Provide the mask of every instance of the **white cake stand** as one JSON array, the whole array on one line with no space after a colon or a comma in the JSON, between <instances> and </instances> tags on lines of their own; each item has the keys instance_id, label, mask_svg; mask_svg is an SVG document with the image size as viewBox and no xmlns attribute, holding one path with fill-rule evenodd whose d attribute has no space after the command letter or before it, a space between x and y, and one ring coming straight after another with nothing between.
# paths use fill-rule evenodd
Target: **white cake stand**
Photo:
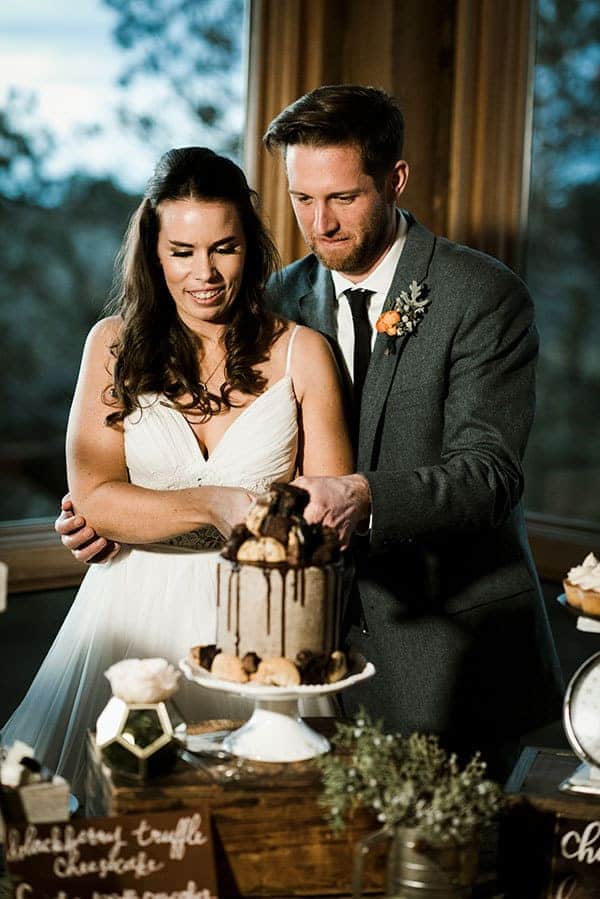
<instances>
[{"instance_id":1,"label":"white cake stand","mask_svg":"<svg viewBox=\"0 0 600 899\"><path fill-rule=\"evenodd\" d=\"M337 693L373 676L376 672L373 664L367 661L360 671L331 684L301 685L294 687L282 687L259 685L251 683L241 684L217 678L205 669L190 664L187 659L182 659L178 665L188 679L205 688L237 695L254 700L254 711L249 720L238 729L229 733L222 743L223 749L236 756L256 761L277 762L288 762L299 761L315 757L330 750L330 742L305 723L300 717L298 703L300 699Z\"/></svg>"}]
</instances>

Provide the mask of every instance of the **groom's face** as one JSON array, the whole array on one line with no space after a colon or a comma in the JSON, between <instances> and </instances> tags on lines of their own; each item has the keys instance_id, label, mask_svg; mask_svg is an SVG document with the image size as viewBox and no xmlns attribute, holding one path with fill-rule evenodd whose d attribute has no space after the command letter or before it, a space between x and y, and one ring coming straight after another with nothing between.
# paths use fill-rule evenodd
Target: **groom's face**
<instances>
[{"instance_id":1,"label":"groom's face","mask_svg":"<svg viewBox=\"0 0 600 899\"><path fill-rule=\"evenodd\" d=\"M286 148L286 162L289 190L294 211L305 241L324 266L340 272L355 282L361 280L378 264L394 240L396 229L395 202L405 183L406 175L401 172L400 187L396 169L384 178L380 188L373 178L364 172L359 148L351 145L332 146L291 145Z\"/></svg>"}]
</instances>

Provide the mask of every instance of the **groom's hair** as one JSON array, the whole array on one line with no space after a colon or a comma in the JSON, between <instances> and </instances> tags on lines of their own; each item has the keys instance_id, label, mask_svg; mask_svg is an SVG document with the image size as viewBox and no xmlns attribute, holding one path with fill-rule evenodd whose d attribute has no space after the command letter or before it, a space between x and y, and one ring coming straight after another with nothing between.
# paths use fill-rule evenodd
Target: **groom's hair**
<instances>
[{"instance_id":1,"label":"groom's hair","mask_svg":"<svg viewBox=\"0 0 600 899\"><path fill-rule=\"evenodd\" d=\"M403 115L397 101L382 90L368 86L340 84L322 86L306 94L287 107L271 122L264 136L264 142L269 152L280 148L285 158L286 148L291 145L328 146L354 145L360 149L364 171L378 181L402 157L404 128Z\"/></svg>"}]
</instances>

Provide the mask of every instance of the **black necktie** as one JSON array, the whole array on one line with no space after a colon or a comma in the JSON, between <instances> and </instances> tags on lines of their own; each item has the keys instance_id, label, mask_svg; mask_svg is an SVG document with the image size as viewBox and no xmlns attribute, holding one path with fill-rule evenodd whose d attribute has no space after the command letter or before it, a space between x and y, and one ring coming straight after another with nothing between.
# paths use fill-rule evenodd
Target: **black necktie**
<instances>
[{"instance_id":1,"label":"black necktie","mask_svg":"<svg viewBox=\"0 0 600 899\"><path fill-rule=\"evenodd\" d=\"M359 289L347 289L345 294L349 301L353 322L355 339L354 346L354 390L356 418L359 414L362 390L371 355L371 327L368 315L368 300L374 291Z\"/></svg>"}]
</instances>

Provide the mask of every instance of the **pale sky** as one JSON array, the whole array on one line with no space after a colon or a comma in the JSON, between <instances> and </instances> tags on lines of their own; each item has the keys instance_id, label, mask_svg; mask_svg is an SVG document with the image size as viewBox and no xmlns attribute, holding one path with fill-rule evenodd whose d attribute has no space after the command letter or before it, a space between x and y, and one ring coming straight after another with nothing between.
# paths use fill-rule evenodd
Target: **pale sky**
<instances>
[{"instance_id":1,"label":"pale sky","mask_svg":"<svg viewBox=\"0 0 600 899\"><path fill-rule=\"evenodd\" d=\"M169 134L162 135L160 144L144 144L117 122L114 110L125 92L115 84L127 58L125 52L111 40L111 31L116 15L98 0L0 0L0 105L4 106L11 85L37 93L39 104L34 120L46 124L58 139L57 151L49 169L50 174L59 176L79 168L98 175L112 174L131 190L141 190L159 154L171 146L198 143L210 144L210 138L202 134L202 125L176 108L171 99L169 109ZM136 81L135 86L127 91L127 103L130 109L148 107L149 92L155 109L167 102L167 96L154 81L140 84ZM81 127L102 123L105 134L93 137L82 136Z\"/></svg>"}]
</instances>

